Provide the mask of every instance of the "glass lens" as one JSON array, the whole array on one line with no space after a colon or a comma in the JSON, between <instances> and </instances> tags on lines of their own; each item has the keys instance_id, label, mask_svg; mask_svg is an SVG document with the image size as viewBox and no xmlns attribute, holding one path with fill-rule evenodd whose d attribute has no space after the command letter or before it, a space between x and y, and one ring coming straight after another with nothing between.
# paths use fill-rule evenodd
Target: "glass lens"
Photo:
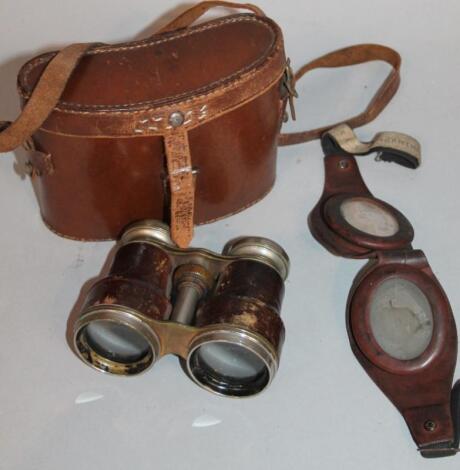
<instances>
[{"instance_id":1,"label":"glass lens","mask_svg":"<svg viewBox=\"0 0 460 470\"><path fill-rule=\"evenodd\" d=\"M260 357L248 349L240 345L226 342L209 342L199 347L193 354L190 362L191 370L196 379L220 393L238 396L250 395L256 393L265 387L268 382L268 373L267 366Z\"/></svg>"},{"instance_id":2,"label":"glass lens","mask_svg":"<svg viewBox=\"0 0 460 470\"><path fill-rule=\"evenodd\" d=\"M132 328L124 325L115 323L111 321L99 320L89 323L85 330L86 337L88 344L94 351L107 359L122 363L128 363L135 362L143 358L149 352L150 346L146 339Z\"/></svg>"},{"instance_id":3,"label":"glass lens","mask_svg":"<svg viewBox=\"0 0 460 470\"><path fill-rule=\"evenodd\" d=\"M433 334L433 313L428 300L424 294L414 283L402 278L391 278L381 283L373 295L370 308L370 327L377 342L384 351L392 357L401 360L411 360L423 353L428 346Z\"/></svg>"},{"instance_id":4,"label":"glass lens","mask_svg":"<svg viewBox=\"0 0 460 470\"><path fill-rule=\"evenodd\" d=\"M385 237L389 237L395 235L399 229L399 225L396 219L390 212L374 202L368 199L362 198L350 198L343 201L340 207L340 211L345 220L353 227L363 232L374 236Z\"/></svg>"}]
</instances>

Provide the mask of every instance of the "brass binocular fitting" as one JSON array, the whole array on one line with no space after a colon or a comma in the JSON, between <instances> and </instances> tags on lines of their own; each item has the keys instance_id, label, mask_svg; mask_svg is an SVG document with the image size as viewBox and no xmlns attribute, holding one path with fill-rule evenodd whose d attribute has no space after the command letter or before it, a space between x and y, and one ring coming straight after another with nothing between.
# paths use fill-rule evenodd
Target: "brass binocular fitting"
<instances>
[{"instance_id":1,"label":"brass binocular fitting","mask_svg":"<svg viewBox=\"0 0 460 470\"><path fill-rule=\"evenodd\" d=\"M93 284L85 298L78 318L73 327L74 347L80 359L97 370L119 375L133 375L145 371L164 355L173 354L179 356L188 375L201 387L220 395L242 397L257 394L270 384L277 370L284 337L284 326L279 314L284 293L284 282L289 272L289 259L283 249L273 241L257 237L241 237L228 242L220 255L204 249L180 249L171 240L168 227L159 221L147 220L130 225L123 233L107 277Z\"/></svg>"}]
</instances>

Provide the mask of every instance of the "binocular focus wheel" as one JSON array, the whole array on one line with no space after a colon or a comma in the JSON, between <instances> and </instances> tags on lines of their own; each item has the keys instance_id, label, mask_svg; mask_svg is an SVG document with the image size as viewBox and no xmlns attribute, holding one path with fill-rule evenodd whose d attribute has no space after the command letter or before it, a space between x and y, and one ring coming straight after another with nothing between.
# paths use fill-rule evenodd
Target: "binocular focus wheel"
<instances>
[{"instance_id":1,"label":"binocular focus wheel","mask_svg":"<svg viewBox=\"0 0 460 470\"><path fill-rule=\"evenodd\" d=\"M226 256L243 256L260 261L270 266L277 271L283 280L284 281L288 276L290 265L289 257L282 247L273 241L272 240L260 237L240 237L228 242L221 253Z\"/></svg>"}]
</instances>

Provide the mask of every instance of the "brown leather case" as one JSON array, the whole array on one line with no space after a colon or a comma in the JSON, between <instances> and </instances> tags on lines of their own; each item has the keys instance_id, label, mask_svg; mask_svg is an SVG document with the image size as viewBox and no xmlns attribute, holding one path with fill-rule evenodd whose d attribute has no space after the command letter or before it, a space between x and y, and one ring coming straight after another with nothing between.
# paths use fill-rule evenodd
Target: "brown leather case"
<instances>
[{"instance_id":1,"label":"brown leather case","mask_svg":"<svg viewBox=\"0 0 460 470\"><path fill-rule=\"evenodd\" d=\"M173 239L180 246L187 247L193 235L193 225L209 222L242 210L264 197L275 183L276 146L306 141L319 136L323 129L302 133L278 136L288 100L295 96L294 83L284 51L283 38L279 26L254 5L212 1L198 4L186 11L156 34L144 40L115 45L79 44L34 58L23 66L17 79L23 107L22 115L13 123L5 123L0 134L0 151L7 151L25 142L30 152L29 169L44 221L55 232L66 237L84 240L116 239L124 226L135 220L147 218L162 219L170 222ZM297 78L315 67L334 67L384 59L394 67L366 112L346 122L352 125L360 125L374 118L392 97L399 84L399 55L387 47L374 45L359 45L328 54L300 69ZM252 14L236 14L195 26L189 25L210 8L222 5L250 10Z\"/></svg>"},{"instance_id":2,"label":"brown leather case","mask_svg":"<svg viewBox=\"0 0 460 470\"><path fill-rule=\"evenodd\" d=\"M280 29L271 20L250 15L235 15L198 26L153 37L143 41L113 46L94 47L87 52L72 75L58 104L32 140L39 153L32 154L31 165L38 168L44 156L49 153L54 171L45 171L33 180L44 220L55 232L80 239L115 238L127 223L144 218L169 219L169 185L163 135L168 132L173 136L171 115L185 120L177 132L187 133L196 186L194 223L204 223L234 213L262 198L271 188L275 179L276 143L284 107L281 84L286 63ZM36 58L24 65L19 74L19 90L26 101L46 66L55 54L51 53ZM179 171L188 166L178 162Z\"/></svg>"}]
</instances>

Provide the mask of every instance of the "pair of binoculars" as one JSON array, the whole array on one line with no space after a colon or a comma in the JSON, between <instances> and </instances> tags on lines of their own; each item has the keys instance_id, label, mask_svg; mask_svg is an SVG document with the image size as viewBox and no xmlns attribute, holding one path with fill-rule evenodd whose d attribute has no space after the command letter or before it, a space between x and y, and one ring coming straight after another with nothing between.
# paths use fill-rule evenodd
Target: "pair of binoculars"
<instances>
[{"instance_id":1,"label":"pair of binoculars","mask_svg":"<svg viewBox=\"0 0 460 470\"><path fill-rule=\"evenodd\" d=\"M119 375L134 375L145 371L165 354L178 355L186 372L198 385L217 394L236 397L250 396L259 393L270 384L277 371L284 337L284 326L279 314L284 293L284 282L289 272L289 259L283 249L273 241L257 237L241 237L227 243L221 255L202 249L179 249L171 240L168 227L159 221L147 220L130 225L123 233L107 277L93 284L86 296L79 316L73 327L74 348L85 363L98 370Z\"/></svg>"}]
</instances>

